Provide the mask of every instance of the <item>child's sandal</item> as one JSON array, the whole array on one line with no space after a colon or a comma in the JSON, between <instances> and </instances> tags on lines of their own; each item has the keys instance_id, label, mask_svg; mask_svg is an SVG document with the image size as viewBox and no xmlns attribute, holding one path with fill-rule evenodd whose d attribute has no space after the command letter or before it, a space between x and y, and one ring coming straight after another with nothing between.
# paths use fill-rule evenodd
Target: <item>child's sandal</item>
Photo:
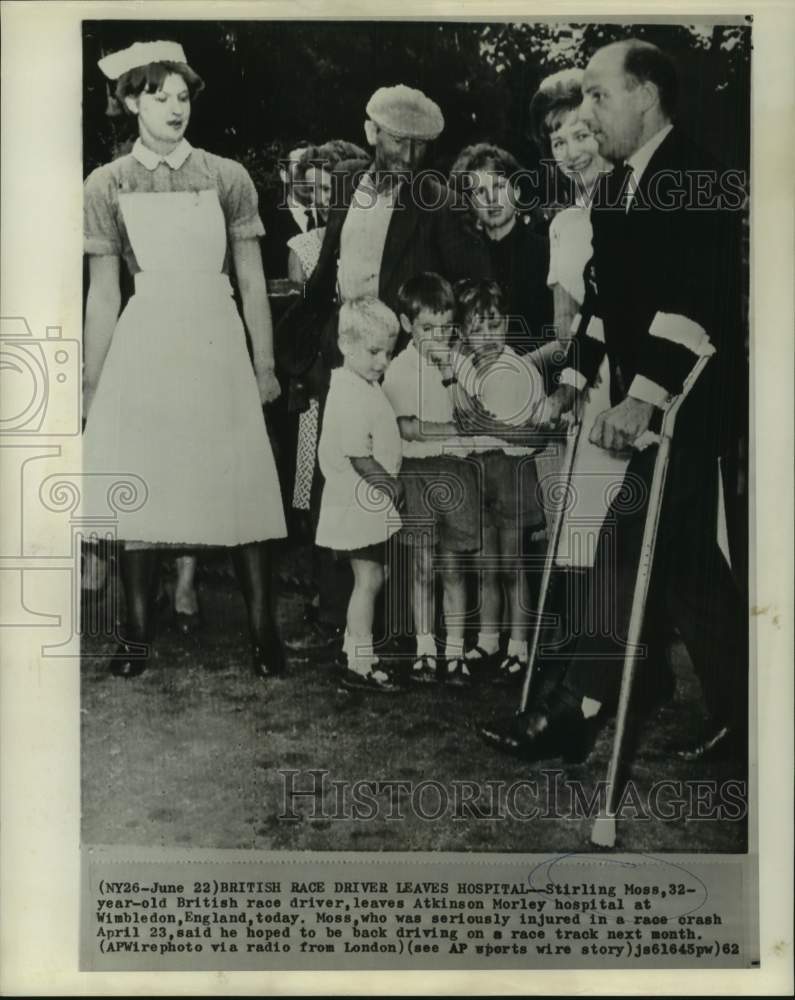
<instances>
[{"instance_id":1,"label":"child's sandal","mask_svg":"<svg viewBox=\"0 0 795 1000\"><path fill-rule=\"evenodd\" d=\"M446 684L455 687L462 687L469 686L472 680L472 676L467 663L464 657L457 657L446 661L446 670L444 678Z\"/></svg>"},{"instance_id":2,"label":"child's sandal","mask_svg":"<svg viewBox=\"0 0 795 1000\"><path fill-rule=\"evenodd\" d=\"M400 686L394 683L388 674L380 667L380 663L377 661L371 665L367 674L361 674L356 671L346 668L339 683L347 690L355 691L374 692L393 694L398 693L402 690Z\"/></svg>"},{"instance_id":3,"label":"child's sandal","mask_svg":"<svg viewBox=\"0 0 795 1000\"><path fill-rule=\"evenodd\" d=\"M507 684L512 684L516 683L523 678L528 665L527 662L523 661L516 655L511 655L504 658L499 667L497 674L497 679L500 683Z\"/></svg>"},{"instance_id":4,"label":"child's sandal","mask_svg":"<svg viewBox=\"0 0 795 1000\"><path fill-rule=\"evenodd\" d=\"M474 673L481 677L494 666L498 653L490 654L480 646L476 645L468 649L464 657L464 661L470 674Z\"/></svg>"},{"instance_id":5,"label":"child's sandal","mask_svg":"<svg viewBox=\"0 0 795 1000\"><path fill-rule=\"evenodd\" d=\"M412 665L411 680L417 683L424 684L435 683L437 679L437 664L436 657L428 654L421 654Z\"/></svg>"}]
</instances>

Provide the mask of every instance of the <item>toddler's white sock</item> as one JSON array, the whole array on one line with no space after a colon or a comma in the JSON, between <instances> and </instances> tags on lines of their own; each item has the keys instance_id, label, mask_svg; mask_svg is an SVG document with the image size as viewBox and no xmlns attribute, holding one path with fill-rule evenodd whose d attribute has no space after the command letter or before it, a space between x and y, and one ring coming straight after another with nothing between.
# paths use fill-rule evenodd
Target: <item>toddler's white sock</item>
<instances>
[{"instance_id":1,"label":"toddler's white sock","mask_svg":"<svg viewBox=\"0 0 795 1000\"><path fill-rule=\"evenodd\" d=\"M480 647L486 654L491 655L495 654L499 648L499 632L495 631L491 632L480 631L478 634L476 645Z\"/></svg>"},{"instance_id":2,"label":"toddler's white sock","mask_svg":"<svg viewBox=\"0 0 795 1000\"><path fill-rule=\"evenodd\" d=\"M364 675L369 673L374 657L372 643L372 634L362 635L355 635L346 633L347 648L345 650L348 662L348 669Z\"/></svg>"},{"instance_id":3,"label":"toddler's white sock","mask_svg":"<svg viewBox=\"0 0 795 1000\"><path fill-rule=\"evenodd\" d=\"M435 640L432 633L419 633L416 638L416 655L418 659L423 656L436 657L437 653Z\"/></svg>"},{"instance_id":4,"label":"toddler's white sock","mask_svg":"<svg viewBox=\"0 0 795 1000\"><path fill-rule=\"evenodd\" d=\"M445 658L449 661L463 657L464 645L464 640L463 635L459 636L453 635L448 635L446 639L445 648Z\"/></svg>"},{"instance_id":5,"label":"toddler's white sock","mask_svg":"<svg viewBox=\"0 0 795 1000\"><path fill-rule=\"evenodd\" d=\"M529 658L528 643L526 640L522 640L510 639L507 648L507 657L515 656L521 663L527 663Z\"/></svg>"}]
</instances>

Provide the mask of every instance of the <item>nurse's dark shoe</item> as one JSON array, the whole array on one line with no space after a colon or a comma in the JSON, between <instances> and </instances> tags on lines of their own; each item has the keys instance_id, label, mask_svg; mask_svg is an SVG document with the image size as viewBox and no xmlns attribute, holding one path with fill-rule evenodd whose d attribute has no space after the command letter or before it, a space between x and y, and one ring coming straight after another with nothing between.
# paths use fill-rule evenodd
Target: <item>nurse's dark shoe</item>
<instances>
[{"instance_id":1,"label":"nurse's dark shoe","mask_svg":"<svg viewBox=\"0 0 795 1000\"><path fill-rule=\"evenodd\" d=\"M275 633L252 644L252 667L255 674L261 678L266 679L283 674L285 667L284 653L278 637Z\"/></svg>"},{"instance_id":2,"label":"nurse's dark shoe","mask_svg":"<svg viewBox=\"0 0 795 1000\"><path fill-rule=\"evenodd\" d=\"M176 611L174 615L174 624L177 631L182 635L187 637L192 636L200 631L202 622L199 612L189 613Z\"/></svg>"},{"instance_id":3,"label":"nurse's dark shoe","mask_svg":"<svg viewBox=\"0 0 795 1000\"><path fill-rule=\"evenodd\" d=\"M129 679L140 675L146 669L149 653L148 647L143 644L134 644L122 642L117 648L109 664L109 671L114 676Z\"/></svg>"}]
</instances>

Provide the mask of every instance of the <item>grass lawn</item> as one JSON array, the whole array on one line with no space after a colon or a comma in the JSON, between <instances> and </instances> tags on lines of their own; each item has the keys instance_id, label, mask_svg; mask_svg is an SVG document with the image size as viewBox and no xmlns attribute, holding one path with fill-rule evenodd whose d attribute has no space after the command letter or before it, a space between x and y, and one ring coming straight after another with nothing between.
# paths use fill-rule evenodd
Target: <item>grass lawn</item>
<instances>
[{"instance_id":1,"label":"grass lawn","mask_svg":"<svg viewBox=\"0 0 795 1000\"><path fill-rule=\"evenodd\" d=\"M349 694L337 688L332 656L289 660L286 675L265 683L251 674L243 601L231 579L202 579L200 593L205 625L199 637L184 638L162 621L149 669L129 682L109 676L106 658L115 645L110 639L85 637L82 673L82 777L83 841L88 844L140 845L291 850L570 852L589 850L589 820L542 817L550 805L548 781L541 772L564 768L560 761L533 765L500 755L478 740L477 721L518 704L517 694L485 683L462 691L435 686L410 689L398 696ZM450 790L454 782L538 781L538 793L524 786L513 811L526 815L536 806L539 817L494 816L493 804L483 798L484 816L454 818L452 807L439 819L423 819L410 812L410 793L382 792L376 819L334 818L338 799L332 781L358 781L435 780ZM672 760L664 751L669 741L695 732L701 710L698 686L682 647L672 649L677 681L677 698L645 723L629 774L643 796L655 781L721 781L739 776L730 764L688 764ZM635 852L742 852L746 846L745 821L678 819L620 821L617 849ZM328 769L326 790L294 802L295 821L282 819L284 780L278 769ZM587 763L566 768L564 778L581 782L587 796L605 775L614 728L605 726ZM283 595L276 606L284 635L300 630L302 605L298 597ZM431 814L439 808L440 799L430 788L421 801ZM296 788L309 788L312 778L303 772L296 780ZM557 804L566 811L570 800L566 791L558 793ZM405 818L388 818L390 805Z\"/></svg>"}]
</instances>

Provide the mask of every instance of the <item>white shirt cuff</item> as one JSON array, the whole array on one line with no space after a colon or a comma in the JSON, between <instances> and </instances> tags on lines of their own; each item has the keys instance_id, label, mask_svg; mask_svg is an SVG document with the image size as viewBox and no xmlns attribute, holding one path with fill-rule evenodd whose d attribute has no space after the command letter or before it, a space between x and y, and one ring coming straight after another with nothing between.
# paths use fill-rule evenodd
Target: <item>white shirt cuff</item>
<instances>
[{"instance_id":1,"label":"white shirt cuff","mask_svg":"<svg viewBox=\"0 0 795 1000\"><path fill-rule=\"evenodd\" d=\"M601 318L597 316L591 316L585 332L589 338L603 344L605 343L604 328Z\"/></svg>"},{"instance_id":2,"label":"white shirt cuff","mask_svg":"<svg viewBox=\"0 0 795 1000\"><path fill-rule=\"evenodd\" d=\"M644 401L660 408L664 407L669 397L667 390L651 380L642 375L636 375L631 384L629 390L628 395L637 399Z\"/></svg>"},{"instance_id":3,"label":"white shirt cuff","mask_svg":"<svg viewBox=\"0 0 795 1000\"><path fill-rule=\"evenodd\" d=\"M570 367L563 370L561 374L560 381L560 385L569 385L581 391L587 387L587 379L583 374Z\"/></svg>"}]
</instances>

